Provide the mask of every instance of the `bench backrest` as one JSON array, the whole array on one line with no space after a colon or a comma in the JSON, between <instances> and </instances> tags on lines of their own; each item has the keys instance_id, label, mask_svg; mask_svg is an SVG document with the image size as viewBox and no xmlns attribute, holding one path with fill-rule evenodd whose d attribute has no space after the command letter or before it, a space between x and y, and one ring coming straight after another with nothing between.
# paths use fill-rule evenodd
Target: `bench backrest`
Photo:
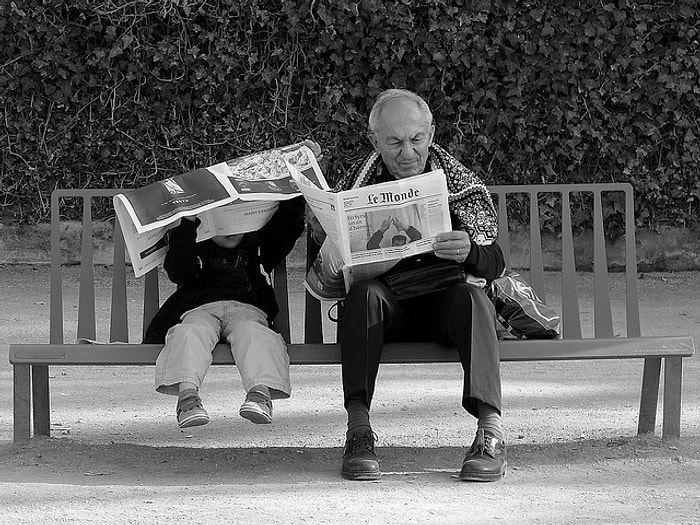
<instances>
[{"instance_id":1,"label":"bench backrest","mask_svg":"<svg viewBox=\"0 0 700 525\"><path fill-rule=\"evenodd\" d=\"M499 242L508 264L512 261L511 252L515 245L514 232L509 227L509 211L516 208L522 216L522 207L529 208L529 280L536 292L545 299L545 257L541 224L542 214L554 214L560 216L561 230L557 232L561 240L560 253L562 337L566 339L581 339L582 335L577 284L577 260L575 247L579 242L578 227L581 210L589 209L593 223L592 244L592 261L594 284L594 338L613 337L613 319L609 289L608 258L605 239L604 200L612 198L621 211L615 215L615 221L621 221L624 234L624 261L621 268L625 273L625 324L628 337L641 336L638 299L633 192L631 185L624 183L603 184L563 184L518 186L508 185L490 187L499 212ZM67 199L75 206L76 198L82 205L79 291L77 325L77 338L96 339L95 235L93 217L93 205L100 199L110 199L122 190L92 189L72 190L63 189L52 192L51 209L51 252L50 343L63 343L64 339L63 226L61 207ZM124 240L115 216L112 234L113 250L111 260L111 308L109 320L109 341L129 341L129 304L127 298L127 261ZM304 319L303 338L306 343L323 343L321 304L306 292L302 313L294 307L293 317ZM283 263L275 271L274 282L281 309L275 321L276 329L290 342L290 302L286 267ZM159 270L153 270L144 277L141 323L141 334L160 305Z\"/></svg>"}]
</instances>

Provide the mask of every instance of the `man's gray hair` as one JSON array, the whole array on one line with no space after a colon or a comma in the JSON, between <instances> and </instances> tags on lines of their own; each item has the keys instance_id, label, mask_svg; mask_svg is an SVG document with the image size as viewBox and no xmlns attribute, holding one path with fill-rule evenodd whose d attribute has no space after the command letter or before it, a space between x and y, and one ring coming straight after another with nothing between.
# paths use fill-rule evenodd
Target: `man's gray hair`
<instances>
[{"instance_id":1,"label":"man's gray hair","mask_svg":"<svg viewBox=\"0 0 700 525\"><path fill-rule=\"evenodd\" d=\"M376 133L381 112L384 106L391 101L405 99L416 103L420 111L424 116L428 124L431 125L433 118L432 113L426 101L416 93L403 89L387 89L378 96L370 112L369 119L369 129L371 133Z\"/></svg>"}]
</instances>

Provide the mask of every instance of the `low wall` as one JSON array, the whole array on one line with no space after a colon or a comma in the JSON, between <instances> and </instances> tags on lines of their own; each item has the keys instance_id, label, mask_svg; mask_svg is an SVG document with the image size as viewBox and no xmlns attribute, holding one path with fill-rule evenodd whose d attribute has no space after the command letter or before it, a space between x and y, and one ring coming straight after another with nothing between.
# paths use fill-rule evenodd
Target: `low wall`
<instances>
[{"instance_id":1,"label":"low wall","mask_svg":"<svg viewBox=\"0 0 700 525\"><path fill-rule=\"evenodd\" d=\"M660 231L642 230L637 231L637 248L636 253L639 271L700 271L700 229L676 229L666 228ZM50 229L48 223L34 226L0 226L0 264L45 264L49 262L50 252ZM97 264L111 264L111 224L96 222L94 226L95 246L95 260ZM78 223L64 223L63 240L63 264L75 264L79 263L80 237ZM512 233L511 256L512 268L529 268L529 238L526 231ZM556 235L543 232L544 262L547 269L557 269L561 268L560 241ZM584 232L575 241L577 267L583 271L592 269L591 232ZM610 270L620 268L624 263L624 239L608 243L607 253ZM298 247L291 256L291 264L301 266L305 263L302 250Z\"/></svg>"}]
</instances>

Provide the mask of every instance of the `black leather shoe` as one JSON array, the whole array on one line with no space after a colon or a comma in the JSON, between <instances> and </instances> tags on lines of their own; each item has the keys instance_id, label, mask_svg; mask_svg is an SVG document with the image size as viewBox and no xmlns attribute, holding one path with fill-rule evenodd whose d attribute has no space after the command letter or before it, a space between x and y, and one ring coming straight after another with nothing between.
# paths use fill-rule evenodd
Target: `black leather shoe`
<instances>
[{"instance_id":1,"label":"black leather shoe","mask_svg":"<svg viewBox=\"0 0 700 525\"><path fill-rule=\"evenodd\" d=\"M344 479L352 480L365 481L378 480L381 475L378 459L374 451L375 439L375 435L370 431L362 433L357 433L353 434L347 438L345 445L341 472Z\"/></svg>"},{"instance_id":2,"label":"black leather shoe","mask_svg":"<svg viewBox=\"0 0 700 525\"><path fill-rule=\"evenodd\" d=\"M492 433L478 428L475 439L469 450L468 450L459 475L460 481L498 481L505 475L507 466L506 453L506 447L502 440L497 439Z\"/></svg>"}]
</instances>

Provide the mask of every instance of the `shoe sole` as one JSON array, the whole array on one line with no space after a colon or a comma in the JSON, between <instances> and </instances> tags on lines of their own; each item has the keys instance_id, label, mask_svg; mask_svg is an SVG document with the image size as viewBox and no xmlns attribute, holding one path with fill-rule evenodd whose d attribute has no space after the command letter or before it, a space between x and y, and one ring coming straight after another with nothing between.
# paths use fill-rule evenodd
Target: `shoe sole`
<instances>
[{"instance_id":1,"label":"shoe sole","mask_svg":"<svg viewBox=\"0 0 700 525\"><path fill-rule=\"evenodd\" d=\"M185 418L178 422L179 428L186 428L205 425L209 422L209 417L206 415L200 414L196 414Z\"/></svg>"},{"instance_id":2,"label":"shoe sole","mask_svg":"<svg viewBox=\"0 0 700 525\"><path fill-rule=\"evenodd\" d=\"M240 416L256 424L272 424L272 417L266 413L255 409L246 407L247 408L241 408L239 412Z\"/></svg>"},{"instance_id":3,"label":"shoe sole","mask_svg":"<svg viewBox=\"0 0 700 525\"><path fill-rule=\"evenodd\" d=\"M507 463L504 464L502 472L498 473L486 474L475 473L466 475L459 474L459 481L487 482L494 482L500 480L506 476L507 467Z\"/></svg>"},{"instance_id":4,"label":"shoe sole","mask_svg":"<svg viewBox=\"0 0 700 525\"><path fill-rule=\"evenodd\" d=\"M354 481L372 481L379 480L381 476L381 472L352 472L340 471L343 479Z\"/></svg>"}]
</instances>

